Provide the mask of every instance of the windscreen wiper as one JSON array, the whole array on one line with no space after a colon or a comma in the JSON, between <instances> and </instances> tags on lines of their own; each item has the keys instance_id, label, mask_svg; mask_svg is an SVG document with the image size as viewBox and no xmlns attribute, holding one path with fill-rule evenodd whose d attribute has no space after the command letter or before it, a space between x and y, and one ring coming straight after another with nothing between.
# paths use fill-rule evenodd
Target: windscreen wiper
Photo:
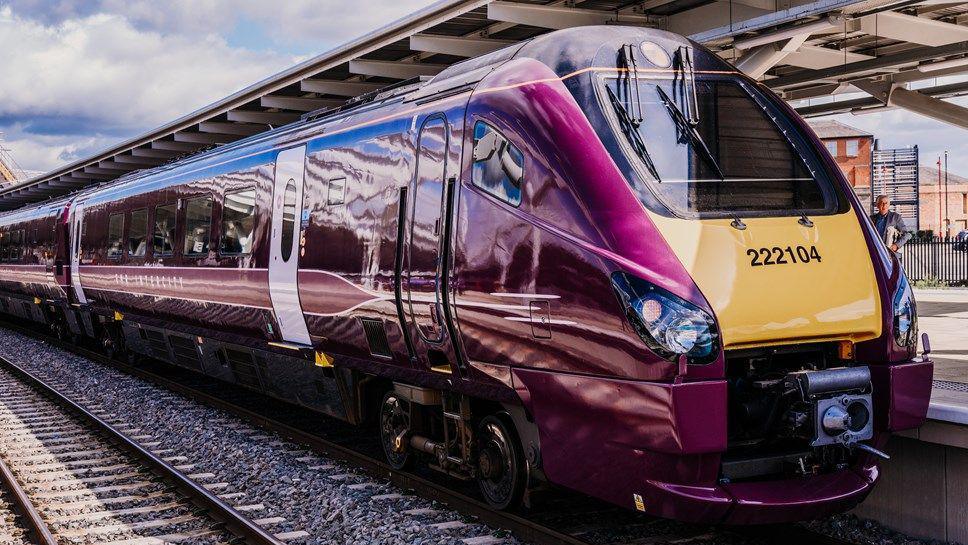
<instances>
[{"instance_id":1,"label":"windscreen wiper","mask_svg":"<svg viewBox=\"0 0 968 545\"><path fill-rule=\"evenodd\" d=\"M661 182L661 179L653 161L636 127L636 123L633 120L628 111L615 94L610 87L606 86L606 91L619 119L623 132L631 144L633 148L657 182Z\"/></svg>"},{"instance_id":2,"label":"windscreen wiper","mask_svg":"<svg viewBox=\"0 0 968 545\"><path fill-rule=\"evenodd\" d=\"M701 150L704 158L720 178L725 180L725 175L712 153L698 132L695 126L689 122L687 118L671 98L661 87L657 85L656 89L659 94L662 101L670 115L682 132L689 137L692 142Z\"/></svg>"}]
</instances>

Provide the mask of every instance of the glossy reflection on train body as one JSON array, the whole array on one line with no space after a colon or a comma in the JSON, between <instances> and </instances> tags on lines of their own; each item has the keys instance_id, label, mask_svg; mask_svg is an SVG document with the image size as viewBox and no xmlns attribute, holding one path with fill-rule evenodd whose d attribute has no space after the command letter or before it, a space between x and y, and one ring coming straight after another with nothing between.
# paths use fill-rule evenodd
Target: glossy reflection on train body
<instances>
[{"instance_id":1,"label":"glossy reflection on train body","mask_svg":"<svg viewBox=\"0 0 968 545\"><path fill-rule=\"evenodd\" d=\"M933 364L916 356L914 300L902 271L875 235L859 202L815 136L785 103L698 44L659 30L608 26L559 30L450 67L428 81L402 82L333 111L313 113L296 123L70 196L0 216L0 298L5 312L46 324L64 339L91 339L119 358L155 357L374 429L392 466L427 464L460 479L475 479L489 504L512 510L541 486L565 487L649 514L700 522L761 523L806 519L848 509L863 499L877 480L879 456L891 432L919 426L926 414Z\"/></svg>"}]
</instances>

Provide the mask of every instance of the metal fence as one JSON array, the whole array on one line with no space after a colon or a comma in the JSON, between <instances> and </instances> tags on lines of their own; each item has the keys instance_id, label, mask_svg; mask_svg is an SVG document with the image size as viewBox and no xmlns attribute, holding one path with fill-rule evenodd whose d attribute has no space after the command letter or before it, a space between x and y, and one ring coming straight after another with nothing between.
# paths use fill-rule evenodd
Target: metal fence
<instances>
[{"instance_id":1,"label":"metal fence","mask_svg":"<svg viewBox=\"0 0 968 545\"><path fill-rule=\"evenodd\" d=\"M952 283L968 283L968 241L942 240L910 241L901 248L903 266L910 280L925 280L932 279Z\"/></svg>"}]
</instances>

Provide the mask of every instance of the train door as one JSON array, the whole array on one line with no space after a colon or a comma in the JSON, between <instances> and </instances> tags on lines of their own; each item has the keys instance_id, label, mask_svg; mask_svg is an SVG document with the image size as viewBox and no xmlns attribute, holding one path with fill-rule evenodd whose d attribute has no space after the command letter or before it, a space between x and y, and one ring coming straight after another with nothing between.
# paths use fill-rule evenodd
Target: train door
<instances>
[{"instance_id":1,"label":"train door","mask_svg":"<svg viewBox=\"0 0 968 545\"><path fill-rule=\"evenodd\" d=\"M281 336L284 341L305 345L312 345L298 295L298 274L300 222L302 209L302 194L306 146L280 151L276 161L272 201L270 254L269 263L269 285L271 302Z\"/></svg>"},{"instance_id":2,"label":"train door","mask_svg":"<svg viewBox=\"0 0 968 545\"><path fill-rule=\"evenodd\" d=\"M85 304L88 302L81 285L79 271L81 247L81 237L83 225L83 215L84 207L82 203L77 203L72 208L70 219L71 233L69 255L70 253L70 281L78 303Z\"/></svg>"},{"instance_id":3,"label":"train door","mask_svg":"<svg viewBox=\"0 0 968 545\"><path fill-rule=\"evenodd\" d=\"M415 331L420 341L433 344L443 341L444 327L444 317L441 304L442 238L444 210L446 159L448 147L448 126L445 118L439 114L426 118L419 132L416 173L411 183L409 213L405 250L407 254L406 267L403 273L405 289L405 303L411 324L411 331Z\"/></svg>"}]
</instances>

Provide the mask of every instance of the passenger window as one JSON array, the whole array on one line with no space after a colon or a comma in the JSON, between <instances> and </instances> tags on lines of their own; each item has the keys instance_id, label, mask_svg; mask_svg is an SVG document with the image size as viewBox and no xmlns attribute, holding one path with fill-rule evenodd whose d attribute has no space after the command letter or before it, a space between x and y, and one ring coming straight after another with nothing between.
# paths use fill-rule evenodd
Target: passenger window
<instances>
[{"instance_id":1,"label":"passenger window","mask_svg":"<svg viewBox=\"0 0 968 545\"><path fill-rule=\"evenodd\" d=\"M113 214L109 216L108 237L108 241L107 258L118 258L122 255L123 249L123 214Z\"/></svg>"},{"instance_id":2,"label":"passenger window","mask_svg":"<svg viewBox=\"0 0 968 545\"><path fill-rule=\"evenodd\" d=\"M19 261L25 256L26 252L26 243L27 239L25 230L22 229L17 231L16 244L16 248L15 259Z\"/></svg>"},{"instance_id":3,"label":"passenger window","mask_svg":"<svg viewBox=\"0 0 968 545\"><path fill-rule=\"evenodd\" d=\"M9 254L9 261L15 261L19 260L19 248L21 241L21 237L22 231L18 230L11 231Z\"/></svg>"},{"instance_id":4,"label":"passenger window","mask_svg":"<svg viewBox=\"0 0 968 545\"><path fill-rule=\"evenodd\" d=\"M187 200L186 205L186 227L183 254L189 256L199 256L209 253L209 239L211 222L212 200L209 196Z\"/></svg>"},{"instance_id":5,"label":"passenger window","mask_svg":"<svg viewBox=\"0 0 968 545\"><path fill-rule=\"evenodd\" d=\"M176 204L160 205L155 208L154 225L155 223L153 246L153 251L155 256L170 256L173 252L176 229Z\"/></svg>"},{"instance_id":6,"label":"passenger window","mask_svg":"<svg viewBox=\"0 0 968 545\"><path fill-rule=\"evenodd\" d=\"M281 255L284 262L288 262L291 256L294 238L295 218L296 188L294 180L290 179L285 189L280 244Z\"/></svg>"},{"instance_id":7,"label":"passenger window","mask_svg":"<svg viewBox=\"0 0 968 545\"><path fill-rule=\"evenodd\" d=\"M475 185L515 207L521 203L521 188L524 178L524 157L521 151L490 125L480 121L475 124L474 137L472 178Z\"/></svg>"},{"instance_id":8,"label":"passenger window","mask_svg":"<svg viewBox=\"0 0 968 545\"><path fill-rule=\"evenodd\" d=\"M10 232L7 231L0 233L0 261L8 261L8 254L10 243Z\"/></svg>"},{"instance_id":9,"label":"passenger window","mask_svg":"<svg viewBox=\"0 0 968 545\"><path fill-rule=\"evenodd\" d=\"M252 235L254 228L255 202L255 190L245 190L225 194L222 216L222 229L220 249L221 254L251 254L252 242Z\"/></svg>"},{"instance_id":10,"label":"passenger window","mask_svg":"<svg viewBox=\"0 0 968 545\"><path fill-rule=\"evenodd\" d=\"M136 257L140 257L144 256L146 252L147 236L147 209L140 209L131 212L131 218L128 237L128 251L130 256Z\"/></svg>"},{"instance_id":11,"label":"passenger window","mask_svg":"<svg viewBox=\"0 0 968 545\"><path fill-rule=\"evenodd\" d=\"M339 205L345 203L345 197L346 181L345 177L329 180L328 188L327 203L329 205Z\"/></svg>"}]
</instances>

